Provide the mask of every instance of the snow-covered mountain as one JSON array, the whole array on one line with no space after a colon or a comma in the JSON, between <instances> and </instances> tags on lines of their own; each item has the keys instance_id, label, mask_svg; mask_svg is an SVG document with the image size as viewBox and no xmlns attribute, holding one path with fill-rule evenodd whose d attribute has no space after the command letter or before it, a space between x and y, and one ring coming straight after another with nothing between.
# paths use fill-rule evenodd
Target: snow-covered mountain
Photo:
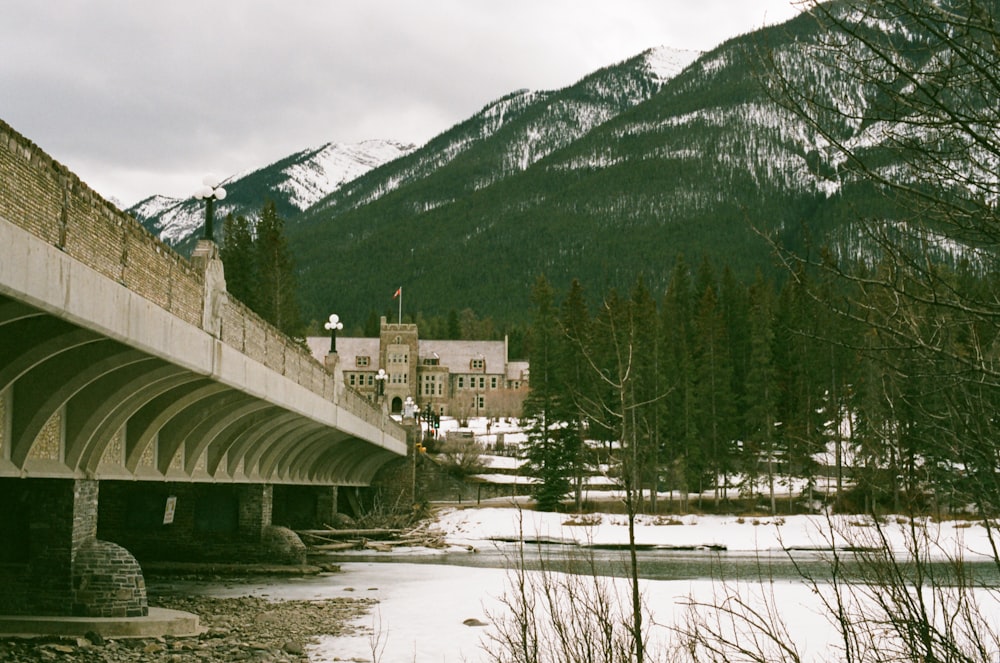
<instances>
[{"instance_id":1,"label":"snow-covered mountain","mask_svg":"<svg viewBox=\"0 0 1000 663\"><path fill-rule=\"evenodd\" d=\"M304 150L262 168L232 176L223 182L228 197L215 206L217 220L230 213L249 214L259 210L265 199L275 200L279 213L291 220L311 207L349 209L372 202L402 186L436 175L443 167L471 168L476 175L469 185L474 189L483 188L523 170L627 109L643 102L700 56L700 52L662 47L651 49L623 63L594 72L572 86L556 91L517 91L489 104L468 120L445 131L422 148L418 159L401 160L417 147L387 140L369 140L354 144L329 143L319 148ZM190 250L204 222L204 205L195 199L177 199L154 195L127 210L165 242L185 253ZM392 161L400 167L383 169L384 176L365 180L370 184L355 188L349 184ZM420 201L426 210L455 199L450 194L442 199ZM485 149L495 155L485 162L480 159ZM471 165L463 156L476 155Z\"/></svg>"},{"instance_id":2,"label":"snow-covered mountain","mask_svg":"<svg viewBox=\"0 0 1000 663\"><path fill-rule=\"evenodd\" d=\"M287 217L297 214L350 181L385 163L406 155L415 149L414 145L388 140L367 140L357 143L328 143L317 148L300 151L264 167L231 176L223 182L228 197L216 205L215 218L222 220L228 213L249 215L259 211L265 200L273 200L281 213ZM127 210L163 241L184 251L198 236L204 222L204 204L192 198L179 199L153 195Z\"/></svg>"}]
</instances>

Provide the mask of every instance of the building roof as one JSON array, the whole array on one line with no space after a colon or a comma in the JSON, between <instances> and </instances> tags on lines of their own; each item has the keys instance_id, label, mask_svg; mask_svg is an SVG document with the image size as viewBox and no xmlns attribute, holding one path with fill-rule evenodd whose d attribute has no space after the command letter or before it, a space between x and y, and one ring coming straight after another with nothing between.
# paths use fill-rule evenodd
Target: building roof
<instances>
[{"instance_id":1,"label":"building roof","mask_svg":"<svg viewBox=\"0 0 1000 663\"><path fill-rule=\"evenodd\" d=\"M507 373L506 378L509 380L514 380L527 381L529 377L529 371L530 363L527 361L513 361L508 363L507 368Z\"/></svg>"},{"instance_id":2,"label":"building roof","mask_svg":"<svg viewBox=\"0 0 1000 663\"><path fill-rule=\"evenodd\" d=\"M450 373L471 373L470 361L475 358L481 358L485 360L485 373L490 374L504 373L506 364L506 345L504 341L439 340L419 340L418 349L421 361L434 356L438 357L440 365L448 368Z\"/></svg>"},{"instance_id":3,"label":"building roof","mask_svg":"<svg viewBox=\"0 0 1000 663\"><path fill-rule=\"evenodd\" d=\"M340 358L340 365L345 370L352 370L357 367L356 360L357 356L367 356L371 359L369 365L362 368L365 370L379 370L379 338L349 337L338 337L336 341L337 351ZM330 350L330 338L325 336L314 336L306 338L306 341L312 355L322 363Z\"/></svg>"},{"instance_id":4,"label":"building roof","mask_svg":"<svg viewBox=\"0 0 1000 663\"><path fill-rule=\"evenodd\" d=\"M507 360L507 347L505 341L447 340L418 340L419 361L436 356L439 360L439 365L447 368L450 373L472 373L470 363L472 359L481 358L485 360L485 374L504 374L507 379L526 379L520 374L527 371L528 362L514 362L508 367ZM369 364L363 369L377 371L379 367L379 338L349 337L338 336L336 341L340 364L344 370L352 370L357 366L356 361L357 356L366 356L370 357ZM322 363L329 351L330 339L326 336L311 336L306 339L310 352L318 360Z\"/></svg>"}]
</instances>

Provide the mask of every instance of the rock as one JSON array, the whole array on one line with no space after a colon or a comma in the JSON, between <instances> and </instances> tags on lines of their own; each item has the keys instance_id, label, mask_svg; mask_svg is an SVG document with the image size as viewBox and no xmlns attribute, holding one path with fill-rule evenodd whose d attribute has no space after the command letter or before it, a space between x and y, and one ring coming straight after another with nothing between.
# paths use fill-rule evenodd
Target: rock
<instances>
[{"instance_id":1,"label":"rock","mask_svg":"<svg viewBox=\"0 0 1000 663\"><path fill-rule=\"evenodd\" d=\"M297 642L287 642L283 645L282 650L286 653L301 656L305 654L305 648L301 643Z\"/></svg>"},{"instance_id":2,"label":"rock","mask_svg":"<svg viewBox=\"0 0 1000 663\"><path fill-rule=\"evenodd\" d=\"M44 646L46 651L65 654L72 654L76 652L76 648L72 646L61 644L48 644Z\"/></svg>"},{"instance_id":3,"label":"rock","mask_svg":"<svg viewBox=\"0 0 1000 663\"><path fill-rule=\"evenodd\" d=\"M479 620L475 618L469 618L461 622L465 625L471 627L483 627L488 625L488 624Z\"/></svg>"},{"instance_id":4,"label":"rock","mask_svg":"<svg viewBox=\"0 0 1000 663\"><path fill-rule=\"evenodd\" d=\"M84 637L94 646L101 647L105 645L105 641L104 637L100 634L94 631L88 631Z\"/></svg>"},{"instance_id":5,"label":"rock","mask_svg":"<svg viewBox=\"0 0 1000 663\"><path fill-rule=\"evenodd\" d=\"M356 521L349 516L341 513L338 513L333 516L333 522L332 524L335 529L350 529L356 527Z\"/></svg>"}]
</instances>

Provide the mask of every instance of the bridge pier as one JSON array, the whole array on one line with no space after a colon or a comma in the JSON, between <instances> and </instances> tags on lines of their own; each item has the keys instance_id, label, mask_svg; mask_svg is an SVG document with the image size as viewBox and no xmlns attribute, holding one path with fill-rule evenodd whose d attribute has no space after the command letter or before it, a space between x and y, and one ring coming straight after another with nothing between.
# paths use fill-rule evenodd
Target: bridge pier
<instances>
[{"instance_id":1,"label":"bridge pier","mask_svg":"<svg viewBox=\"0 0 1000 663\"><path fill-rule=\"evenodd\" d=\"M38 615L92 617L137 617L148 615L145 584L139 564L127 550L113 543L97 539L97 524L99 484L94 480L40 479L8 479L0 481L0 503L6 506L0 514L0 525L8 542L0 550L0 584L6 588L0 595L0 613L12 615Z\"/></svg>"},{"instance_id":2,"label":"bridge pier","mask_svg":"<svg viewBox=\"0 0 1000 663\"><path fill-rule=\"evenodd\" d=\"M141 483L125 481L107 481L102 483L102 498L100 506L100 536L126 547L143 563L162 562L242 563L305 564L305 547L290 529L273 525L274 487L268 484ZM172 505L172 521L164 522L168 504Z\"/></svg>"}]
</instances>

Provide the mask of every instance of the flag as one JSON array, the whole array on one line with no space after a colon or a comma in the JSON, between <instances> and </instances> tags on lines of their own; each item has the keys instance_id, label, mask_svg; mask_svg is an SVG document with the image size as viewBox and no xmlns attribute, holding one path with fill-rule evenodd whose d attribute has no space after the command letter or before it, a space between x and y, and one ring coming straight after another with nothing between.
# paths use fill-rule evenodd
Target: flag
<instances>
[{"instance_id":1,"label":"flag","mask_svg":"<svg viewBox=\"0 0 1000 663\"><path fill-rule=\"evenodd\" d=\"M394 294L393 296L393 300L394 299L401 296L401 285Z\"/></svg>"}]
</instances>

